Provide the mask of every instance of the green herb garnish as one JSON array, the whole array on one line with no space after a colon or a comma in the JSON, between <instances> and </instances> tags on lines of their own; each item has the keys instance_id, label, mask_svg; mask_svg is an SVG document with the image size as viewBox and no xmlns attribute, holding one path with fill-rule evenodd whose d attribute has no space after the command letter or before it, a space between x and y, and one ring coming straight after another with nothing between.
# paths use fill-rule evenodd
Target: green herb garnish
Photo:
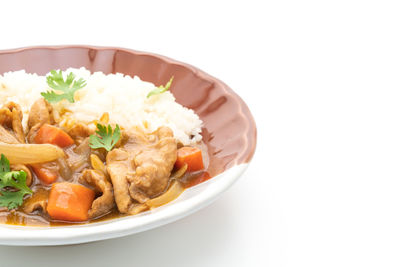
<instances>
[{"instance_id":1,"label":"green herb garnish","mask_svg":"<svg viewBox=\"0 0 400 267\"><path fill-rule=\"evenodd\" d=\"M165 86L161 85L162 86L157 87L150 92L148 93L147 98L152 97L150 96L155 95L163 93L167 91L170 87L174 78L174 76L172 76Z\"/></svg>"},{"instance_id":2,"label":"green herb garnish","mask_svg":"<svg viewBox=\"0 0 400 267\"><path fill-rule=\"evenodd\" d=\"M22 171L10 171L10 166L9 161L4 154L1 154L0 163L0 206L6 207L10 210L14 209L22 205L24 196L28 194L33 194L32 190L26 185L26 172L21 170Z\"/></svg>"},{"instance_id":3,"label":"green herb garnish","mask_svg":"<svg viewBox=\"0 0 400 267\"><path fill-rule=\"evenodd\" d=\"M52 69L49 76L47 76L47 83L49 87L56 91L49 91L40 93L48 102L53 103L58 102L66 98L70 103L75 103L74 95L77 90L81 89L86 85L86 81L81 78L79 80L75 80L75 74L71 72L67 76L65 81L61 70L58 72ZM56 92L63 92L62 94Z\"/></svg>"},{"instance_id":4,"label":"green herb garnish","mask_svg":"<svg viewBox=\"0 0 400 267\"><path fill-rule=\"evenodd\" d=\"M111 125L105 126L101 124L97 124L97 129L96 134L90 135L90 141L89 146L94 149L100 148L104 148L108 151L110 151L115 145L117 143L121 136L119 125L118 126L118 123L113 131Z\"/></svg>"}]
</instances>

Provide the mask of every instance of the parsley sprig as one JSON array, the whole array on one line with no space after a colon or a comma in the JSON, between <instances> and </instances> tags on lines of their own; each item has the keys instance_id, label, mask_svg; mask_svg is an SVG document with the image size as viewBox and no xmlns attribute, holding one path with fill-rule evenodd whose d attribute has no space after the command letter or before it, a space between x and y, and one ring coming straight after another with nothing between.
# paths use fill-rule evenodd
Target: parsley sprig
<instances>
[{"instance_id":1,"label":"parsley sprig","mask_svg":"<svg viewBox=\"0 0 400 267\"><path fill-rule=\"evenodd\" d=\"M53 91L42 92L41 94L47 101L51 103L55 103L60 101L66 99L71 103L75 103L74 96L75 92L80 89L86 86L86 81L82 78L75 80L75 74L71 72L67 75L66 80L64 80L62 71L57 72L56 70L51 70L49 76L47 76L47 83L49 87L53 89ZM58 92L64 92L61 94Z\"/></svg>"},{"instance_id":2,"label":"parsley sprig","mask_svg":"<svg viewBox=\"0 0 400 267\"><path fill-rule=\"evenodd\" d=\"M10 171L10 165L8 160L3 153L2 155L1 153L0 164L0 206L6 207L10 210L14 209L22 205L24 196L28 194L33 194L32 190L26 185L26 173L23 171Z\"/></svg>"},{"instance_id":3,"label":"parsley sprig","mask_svg":"<svg viewBox=\"0 0 400 267\"><path fill-rule=\"evenodd\" d=\"M147 98L152 97L150 96L155 95L163 93L167 91L170 87L174 78L174 76L172 76L165 86L161 85L162 86L157 87L148 93Z\"/></svg>"},{"instance_id":4,"label":"parsley sprig","mask_svg":"<svg viewBox=\"0 0 400 267\"><path fill-rule=\"evenodd\" d=\"M109 151L113 148L120 138L121 136L119 125L117 124L114 130L112 129L111 125L106 126L101 124L97 124L97 129L96 134L90 135L89 139L90 141L89 146L94 149L100 148L104 148L108 151Z\"/></svg>"}]
</instances>

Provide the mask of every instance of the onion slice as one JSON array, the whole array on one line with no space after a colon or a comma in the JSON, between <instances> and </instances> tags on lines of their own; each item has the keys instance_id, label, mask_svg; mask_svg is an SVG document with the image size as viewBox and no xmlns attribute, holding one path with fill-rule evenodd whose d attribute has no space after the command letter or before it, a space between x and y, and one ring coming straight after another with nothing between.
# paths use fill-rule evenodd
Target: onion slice
<instances>
[{"instance_id":1,"label":"onion slice","mask_svg":"<svg viewBox=\"0 0 400 267\"><path fill-rule=\"evenodd\" d=\"M185 163L184 165L173 174L171 175L171 179L178 179L182 177L186 172L188 167L189 166Z\"/></svg>"},{"instance_id":2,"label":"onion slice","mask_svg":"<svg viewBox=\"0 0 400 267\"><path fill-rule=\"evenodd\" d=\"M151 208L155 208L170 202L178 197L184 190L184 188L180 182L176 180L173 180L171 185L167 191L163 194L155 198L151 199L146 202L146 205L150 207Z\"/></svg>"},{"instance_id":3,"label":"onion slice","mask_svg":"<svg viewBox=\"0 0 400 267\"><path fill-rule=\"evenodd\" d=\"M33 164L47 162L52 161L65 156L64 151L60 148L54 145L48 144L9 144L0 142L0 154L3 154L7 157L11 164Z\"/></svg>"},{"instance_id":4,"label":"onion slice","mask_svg":"<svg viewBox=\"0 0 400 267\"><path fill-rule=\"evenodd\" d=\"M90 158L91 165L94 170L98 170L105 174L107 178L108 176L108 172L107 174L106 166L104 164L96 154L92 154L91 153Z\"/></svg>"}]
</instances>

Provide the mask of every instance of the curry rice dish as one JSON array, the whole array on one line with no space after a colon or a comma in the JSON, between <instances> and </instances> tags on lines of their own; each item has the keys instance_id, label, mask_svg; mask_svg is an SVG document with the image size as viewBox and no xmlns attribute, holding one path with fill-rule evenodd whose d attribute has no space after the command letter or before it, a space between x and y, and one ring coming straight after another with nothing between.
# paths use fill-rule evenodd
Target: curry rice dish
<instances>
[{"instance_id":1,"label":"curry rice dish","mask_svg":"<svg viewBox=\"0 0 400 267\"><path fill-rule=\"evenodd\" d=\"M0 222L21 225L62 225L76 223L85 223L139 213L166 204L180 195L184 189L210 178L207 172L208 159L206 146L202 143L201 130L202 122L193 111L178 104L169 89L173 84L173 77L164 85L156 86L139 78L115 74L106 75L100 72L92 73L82 68L63 71L52 70L45 77L23 71L9 72L0 77L0 205Z\"/></svg>"}]
</instances>

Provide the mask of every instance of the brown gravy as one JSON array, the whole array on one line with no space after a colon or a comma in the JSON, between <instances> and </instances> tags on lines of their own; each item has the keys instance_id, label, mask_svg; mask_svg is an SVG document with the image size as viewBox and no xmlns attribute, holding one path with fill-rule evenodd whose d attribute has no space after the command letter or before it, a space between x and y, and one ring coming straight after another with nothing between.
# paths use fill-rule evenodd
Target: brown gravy
<instances>
[{"instance_id":1,"label":"brown gravy","mask_svg":"<svg viewBox=\"0 0 400 267\"><path fill-rule=\"evenodd\" d=\"M73 223L75 222L60 221L51 219L45 212L38 211L28 214L23 211L23 205L16 210L8 211L5 209L0 209L0 223L12 225L27 226L58 226L81 225L91 223L106 221L123 217L130 216L119 212L117 208L115 208L107 214L98 218L92 219L88 221ZM204 157L205 170L191 173L186 173L180 180L185 188L189 188L207 180L212 177L208 171L209 162L209 158L206 145L200 142L199 146L204 153L203 159ZM45 186L38 182L38 179L33 179L37 182L33 185L34 192L39 189L50 190L50 186Z\"/></svg>"}]
</instances>

